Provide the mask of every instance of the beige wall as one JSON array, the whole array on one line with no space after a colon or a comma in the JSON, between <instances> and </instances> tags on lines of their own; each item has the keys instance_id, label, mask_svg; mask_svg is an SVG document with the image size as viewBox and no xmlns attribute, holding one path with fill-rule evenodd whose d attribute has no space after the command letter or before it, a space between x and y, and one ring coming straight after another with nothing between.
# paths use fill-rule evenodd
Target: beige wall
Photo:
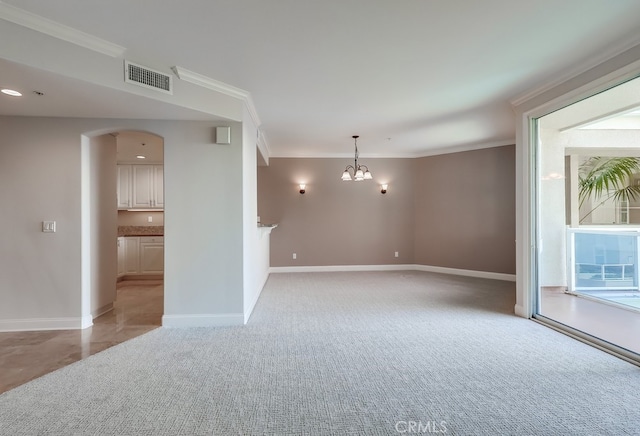
<instances>
[{"instance_id":1,"label":"beige wall","mask_svg":"<svg viewBox=\"0 0 640 436\"><path fill-rule=\"evenodd\" d=\"M258 167L258 213L263 223L278 223L279 227L271 232L271 266L309 266L399 264L411 263L413 258L412 230L413 226L413 194L412 175L413 161L409 159L361 159L371 170L375 180L359 182L343 182L340 177L350 159L316 158L271 158L269 167ZM383 195L380 191L380 183L389 183L388 193ZM307 183L305 194L299 194L298 183ZM399 258L394 257L394 251L399 251ZM292 259L292 253L297 253L297 260Z\"/></svg>"},{"instance_id":2,"label":"beige wall","mask_svg":"<svg viewBox=\"0 0 640 436\"><path fill-rule=\"evenodd\" d=\"M122 210L118 211L117 222L118 226L164 226L164 212L160 211L126 211ZM152 222L148 223L148 217L152 217Z\"/></svg>"},{"instance_id":3,"label":"beige wall","mask_svg":"<svg viewBox=\"0 0 640 436\"><path fill-rule=\"evenodd\" d=\"M116 165L116 139L110 135L102 135L90 139L90 143L83 149L82 153L89 153L89 174L90 220L89 224L91 242L89 247L91 275L90 313L94 318L111 309L116 298L117 256L117 247L116 243L117 231L117 214L114 205L114 195L117 182L115 169Z\"/></svg>"},{"instance_id":4,"label":"beige wall","mask_svg":"<svg viewBox=\"0 0 640 436\"><path fill-rule=\"evenodd\" d=\"M515 146L505 146L479 150L420 158L416 160L415 187L416 196L415 209L415 263L425 265L480 271L515 274Z\"/></svg>"},{"instance_id":5,"label":"beige wall","mask_svg":"<svg viewBox=\"0 0 640 436\"><path fill-rule=\"evenodd\" d=\"M514 145L414 159L361 159L371 169L375 180L356 183L340 181L340 176L349 159L271 158L269 166L258 168L258 213L263 223L279 223L278 227L271 234L271 266L381 265L398 264L416 264L510 274L515 274L515 230ZM306 194L298 194L298 183L307 182ZM380 194L380 183L389 183L388 194ZM297 253L297 260L292 260L292 253ZM399 258L394 257L394 251L399 251Z\"/></svg>"}]
</instances>

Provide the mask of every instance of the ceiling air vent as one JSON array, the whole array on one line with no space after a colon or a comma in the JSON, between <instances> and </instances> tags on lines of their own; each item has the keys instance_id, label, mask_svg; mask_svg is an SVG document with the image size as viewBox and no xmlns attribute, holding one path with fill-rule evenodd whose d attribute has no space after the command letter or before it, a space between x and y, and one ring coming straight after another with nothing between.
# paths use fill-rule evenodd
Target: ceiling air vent
<instances>
[{"instance_id":1,"label":"ceiling air vent","mask_svg":"<svg viewBox=\"0 0 640 436\"><path fill-rule=\"evenodd\" d=\"M172 78L171 76L128 61L125 61L125 82L149 88L170 94L172 94Z\"/></svg>"}]
</instances>

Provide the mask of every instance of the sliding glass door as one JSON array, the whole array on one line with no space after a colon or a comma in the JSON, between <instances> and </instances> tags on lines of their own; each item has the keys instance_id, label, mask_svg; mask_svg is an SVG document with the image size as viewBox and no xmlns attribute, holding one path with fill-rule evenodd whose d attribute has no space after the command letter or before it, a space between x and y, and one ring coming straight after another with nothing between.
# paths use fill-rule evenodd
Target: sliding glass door
<instances>
[{"instance_id":1,"label":"sliding glass door","mask_svg":"<svg viewBox=\"0 0 640 436\"><path fill-rule=\"evenodd\" d=\"M537 119L535 168L536 172L536 267L537 295L534 312L536 317L626 356L640 360L640 184L640 79L635 79Z\"/></svg>"}]
</instances>

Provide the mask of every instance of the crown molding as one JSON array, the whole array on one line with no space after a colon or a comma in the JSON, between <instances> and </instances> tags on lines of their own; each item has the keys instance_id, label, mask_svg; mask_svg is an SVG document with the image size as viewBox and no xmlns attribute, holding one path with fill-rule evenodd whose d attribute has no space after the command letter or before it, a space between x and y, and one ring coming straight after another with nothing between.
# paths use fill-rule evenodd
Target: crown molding
<instances>
[{"instance_id":1,"label":"crown molding","mask_svg":"<svg viewBox=\"0 0 640 436\"><path fill-rule=\"evenodd\" d=\"M195 72L191 71L179 66L175 66L171 68L179 79L229 96L239 99L246 100L249 98L249 92L225 83L211 78Z\"/></svg>"},{"instance_id":2,"label":"crown molding","mask_svg":"<svg viewBox=\"0 0 640 436\"><path fill-rule=\"evenodd\" d=\"M387 153L377 153L359 154L359 159L376 159L380 158L389 159L410 159L463 152L506 146L510 146L515 144L515 138L511 139L484 143L468 144L427 150L423 150L416 152L395 153L391 154ZM275 152L270 155L271 158L320 158L353 159L354 154L338 153L313 153L309 154L299 153L281 153Z\"/></svg>"},{"instance_id":3,"label":"crown molding","mask_svg":"<svg viewBox=\"0 0 640 436\"><path fill-rule=\"evenodd\" d=\"M461 152L472 151L492 148L515 145L515 138L505 140L475 144L470 144L427 150L422 151L413 156L417 158L422 157L426 157L445 154L449 154Z\"/></svg>"},{"instance_id":4,"label":"crown molding","mask_svg":"<svg viewBox=\"0 0 640 436\"><path fill-rule=\"evenodd\" d=\"M103 54L115 58L123 56L126 48L81 31L13 6L0 1L0 19L7 21L26 27L54 38L60 39L71 43Z\"/></svg>"},{"instance_id":5,"label":"crown molding","mask_svg":"<svg viewBox=\"0 0 640 436\"><path fill-rule=\"evenodd\" d=\"M269 149L264 133L260 131L261 122L253 101L251 94L247 91L198 73L189 70L179 66L175 66L171 68L179 79L229 96L243 101L253 122L260 132L259 136L259 140L268 152Z\"/></svg>"},{"instance_id":6,"label":"crown molding","mask_svg":"<svg viewBox=\"0 0 640 436\"><path fill-rule=\"evenodd\" d=\"M271 151L268 145L264 132L258 128L257 133L257 145L267 165L271 156Z\"/></svg>"},{"instance_id":7,"label":"crown molding","mask_svg":"<svg viewBox=\"0 0 640 436\"><path fill-rule=\"evenodd\" d=\"M308 153L302 152L290 153L286 152L280 153L276 151L269 155L273 158L300 158L321 159L326 158L347 159L351 159L353 164L354 153L346 153L342 152L338 153L323 152L321 153L315 152ZM396 158L415 158L417 154L413 153L359 153L359 159Z\"/></svg>"},{"instance_id":8,"label":"crown molding","mask_svg":"<svg viewBox=\"0 0 640 436\"><path fill-rule=\"evenodd\" d=\"M634 47L640 44L640 35L635 35L623 43L601 53L596 54L584 62L558 76L555 80L550 81L540 86L517 96L509 101L512 107L516 107L538 96L587 71L600 65Z\"/></svg>"}]
</instances>

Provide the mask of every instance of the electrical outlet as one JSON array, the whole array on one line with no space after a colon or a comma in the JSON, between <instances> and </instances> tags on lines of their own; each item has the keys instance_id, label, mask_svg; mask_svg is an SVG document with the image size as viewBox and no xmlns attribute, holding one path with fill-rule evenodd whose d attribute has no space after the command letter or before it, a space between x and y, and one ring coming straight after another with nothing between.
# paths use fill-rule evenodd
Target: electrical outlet
<instances>
[{"instance_id":1,"label":"electrical outlet","mask_svg":"<svg viewBox=\"0 0 640 436\"><path fill-rule=\"evenodd\" d=\"M148 216L147 221L148 223L152 223L153 222L153 218L152 216Z\"/></svg>"},{"instance_id":2,"label":"electrical outlet","mask_svg":"<svg viewBox=\"0 0 640 436\"><path fill-rule=\"evenodd\" d=\"M42 232L52 233L56 232L56 221L43 221L42 224Z\"/></svg>"},{"instance_id":3,"label":"electrical outlet","mask_svg":"<svg viewBox=\"0 0 640 436\"><path fill-rule=\"evenodd\" d=\"M297 254L295 253L293 253L292 257L294 260L297 259Z\"/></svg>"},{"instance_id":4,"label":"electrical outlet","mask_svg":"<svg viewBox=\"0 0 640 436\"><path fill-rule=\"evenodd\" d=\"M397 257L395 258L399 257L399 252L397 251L395 251L394 257Z\"/></svg>"}]
</instances>

